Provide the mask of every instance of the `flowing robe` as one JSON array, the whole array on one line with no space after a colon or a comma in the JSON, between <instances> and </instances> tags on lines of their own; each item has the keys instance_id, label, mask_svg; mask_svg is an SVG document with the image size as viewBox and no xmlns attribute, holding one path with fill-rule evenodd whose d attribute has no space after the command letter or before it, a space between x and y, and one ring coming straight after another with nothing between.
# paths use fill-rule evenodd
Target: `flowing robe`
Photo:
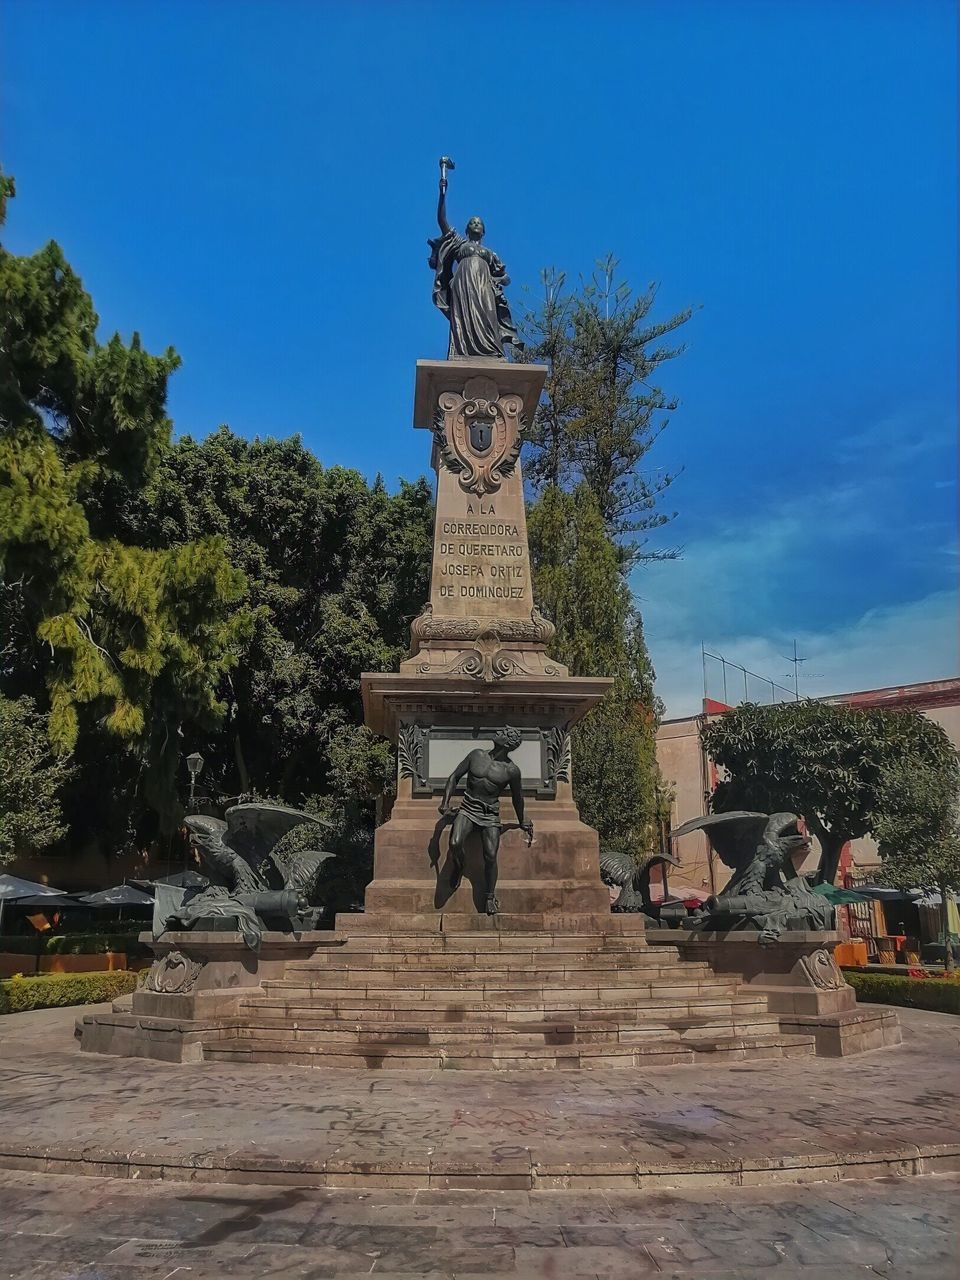
<instances>
[{"instance_id":1,"label":"flowing robe","mask_svg":"<svg viewBox=\"0 0 960 1280\"><path fill-rule=\"evenodd\" d=\"M451 228L438 239L429 241L433 251L429 264L434 271L433 302L446 316L450 325L448 359L476 356L504 358L504 343L517 342L517 336L503 288L509 282L504 265L494 252L477 242L464 238Z\"/></svg>"}]
</instances>

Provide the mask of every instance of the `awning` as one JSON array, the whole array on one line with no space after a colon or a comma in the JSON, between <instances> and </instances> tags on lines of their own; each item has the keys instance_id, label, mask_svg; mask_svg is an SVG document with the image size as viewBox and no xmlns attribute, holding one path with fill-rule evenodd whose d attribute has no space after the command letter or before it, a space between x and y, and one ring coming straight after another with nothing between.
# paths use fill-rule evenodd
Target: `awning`
<instances>
[{"instance_id":1,"label":"awning","mask_svg":"<svg viewBox=\"0 0 960 1280\"><path fill-rule=\"evenodd\" d=\"M67 896L64 891L47 885L22 879L8 874L1 874L0 879L0 900L7 901L14 901L45 896Z\"/></svg>"}]
</instances>

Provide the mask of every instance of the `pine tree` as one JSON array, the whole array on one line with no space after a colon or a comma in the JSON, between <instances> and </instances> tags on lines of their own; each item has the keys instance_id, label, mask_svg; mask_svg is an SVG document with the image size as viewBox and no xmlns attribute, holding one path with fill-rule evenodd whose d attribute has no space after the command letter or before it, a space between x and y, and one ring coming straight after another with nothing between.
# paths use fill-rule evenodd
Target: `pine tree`
<instances>
[{"instance_id":1,"label":"pine tree","mask_svg":"<svg viewBox=\"0 0 960 1280\"><path fill-rule=\"evenodd\" d=\"M637 296L617 276L617 261L608 255L576 292L567 291L563 272L543 271L544 296L538 309L526 316L527 359L548 364L545 391L529 434L524 473L537 499L530 509L531 548L539 603L558 625L555 650L575 674L613 675L615 688L576 730L575 792L583 815L600 832L603 845L634 854L642 861L659 848L659 825L667 807L654 748L661 707L653 692L653 671L626 575L635 564L675 554L649 548L647 537L673 517L660 510L660 500L674 477L665 472L651 478L642 465L677 403L651 382L660 366L683 351L660 341L690 319L690 308L658 323L649 318L656 299L655 285Z\"/></svg>"},{"instance_id":2,"label":"pine tree","mask_svg":"<svg viewBox=\"0 0 960 1280\"><path fill-rule=\"evenodd\" d=\"M658 848L660 819L664 808L654 744L661 707L653 693L653 672L643 639L642 626L622 571L618 552L607 533L597 499L585 483L570 493L551 485L529 510L529 532L537 601L558 628L551 650L577 676L613 676L615 685L600 705L573 731L575 797L585 821L599 830L602 846L634 854L641 863Z\"/></svg>"},{"instance_id":3,"label":"pine tree","mask_svg":"<svg viewBox=\"0 0 960 1280\"><path fill-rule=\"evenodd\" d=\"M104 344L96 338L98 319L88 293L53 241L33 256L19 257L0 247L0 625L6 637L0 681L7 692L30 694L49 711L49 738L59 753L70 753L83 733L125 743L139 763L134 769L170 821L176 808L170 789L183 724L212 722L224 710L215 693L220 676L235 662L237 642L250 622L236 606L243 592L243 576L227 560L222 540L212 537L173 547L146 547L125 536L117 511L148 482L170 446L171 424L165 413L167 382L180 361L172 347L158 357L145 351L136 333L126 345L117 333Z\"/></svg>"},{"instance_id":4,"label":"pine tree","mask_svg":"<svg viewBox=\"0 0 960 1280\"><path fill-rule=\"evenodd\" d=\"M568 489L582 481L593 491L608 533L630 562L662 558L670 553L648 549L645 537L674 517L659 510L660 499L675 477L667 472L651 475L640 468L678 403L650 382L661 365L684 350L660 342L691 318L689 307L660 323L648 320L658 292L653 284L637 296L617 275L618 262L610 255L597 263L593 276L574 293L565 292L566 275L550 268L542 273L544 296L538 310L527 315L524 326L527 359L546 362L549 370L544 393L529 434L524 471L535 493L551 486Z\"/></svg>"}]
</instances>

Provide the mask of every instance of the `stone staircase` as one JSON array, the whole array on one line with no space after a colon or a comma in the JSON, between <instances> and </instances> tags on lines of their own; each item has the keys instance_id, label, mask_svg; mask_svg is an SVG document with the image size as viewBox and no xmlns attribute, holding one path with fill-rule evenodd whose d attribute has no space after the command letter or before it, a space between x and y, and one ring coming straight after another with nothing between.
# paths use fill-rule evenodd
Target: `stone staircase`
<instances>
[{"instance_id":1,"label":"stone staircase","mask_svg":"<svg viewBox=\"0 0 960 1280\"><path fill-rule=\"evenodd\" d=\"M683 960L674 946L647 947L639 938L610 933L572 934L483 932L386 935L365 932L350 935L304 959L288 962L283 977L265 981L242 1000L235 1017L223 1020L218 1037L203 1045L206 1060L326 1067L422 1070L596 1069L813 1055L816 1044L813 1035L783 1033L764 996L738 994L736 978L714 974L707 964Z\"/></svg>"}]
</instances>

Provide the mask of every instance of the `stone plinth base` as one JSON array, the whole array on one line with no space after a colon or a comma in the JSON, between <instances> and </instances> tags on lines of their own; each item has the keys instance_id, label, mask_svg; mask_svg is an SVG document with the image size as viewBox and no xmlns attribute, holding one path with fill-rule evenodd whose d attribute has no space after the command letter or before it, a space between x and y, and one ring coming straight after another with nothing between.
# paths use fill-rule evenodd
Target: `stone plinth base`
<instances>
[{"instance_id":1,"label":"stone plinth base","mask_svg":"<svg viewBox=\"0 0 960 1280\"><path fill-rule=\"evenodd\" d=\"M786 1033L814 1035L818 1056L840 1056L901 1043L901 1033L897 1016L893 1011L858 1007L854 990L847 984L832 954L840 935L832 932L786 931L770 945L761 945L759 932L714 933L666 929L646 931L648 944L678 947L684 959L705 961L714 973L737 976L740 991L765 996L770 1013L778 1015L781 1029Z\"/></svg>"},{"instance_id":2,"label":"stone plinth base","mask_svg":"<svg viewBox=\"0 0 960 1280\"><path fill-rule=\"evenodd\" d=\"M552 919L594 915L599 928L610 928L609 894L599 878L598 836L594 830L581 822L573 802L529 800L525 815L534 822L534 843L529 846L506 801L501 806L503 829L499 857L499 877L496 892L502 914L516 927L550 928ZM456 890L451 889L448 849L453 817L438 815L436 798L399 798L389 821L377 830L375 838L375 878L367 890L364 915L384 930L403 916L451 915L472 929L485 904L483 861L478 834L468 841L462 882ZM528 926L517 923L520 917L532 917Z\"/></svg>"},{"instance_id":3,"label":"stone plinth base","mask_svg":"<svg viewBox=\"0 0 960 1280\"><path fill-rule=\"evenodd\" d=\"M82 1051L182 1062L203 1060L203 1046L223 1034L236 1014L241 998L259 990L261 981L282 978L288 962L313 955L334 936L323 932L292 934L265 932L259 953L249 950L238 932L168 931L159 941L146 932L139 939L153 950L155 959L142 985L133 995L130 1013L118 1001L110 1013L88 1014L77 1022Z\"/></svg>"}]
</instances>

